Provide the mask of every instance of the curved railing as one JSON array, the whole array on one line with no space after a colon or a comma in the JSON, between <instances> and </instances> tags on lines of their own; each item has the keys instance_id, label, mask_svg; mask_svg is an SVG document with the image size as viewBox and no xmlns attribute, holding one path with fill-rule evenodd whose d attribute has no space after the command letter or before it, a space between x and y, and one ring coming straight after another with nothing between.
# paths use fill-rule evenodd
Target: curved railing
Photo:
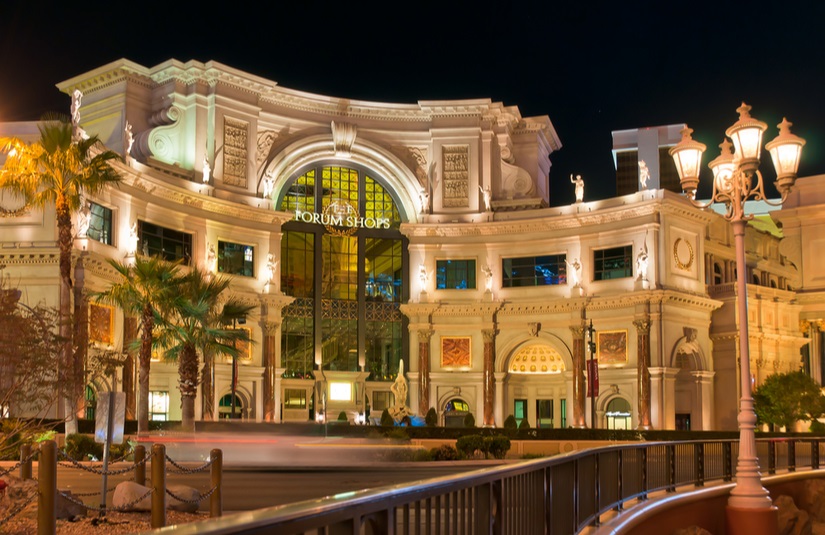
<instances>
[{"instance_id":1,"label":"curved railing","mask_svg":"<svg viewBox=\"0 0 825 535\"><path fill-rule=\"evenodd\" d=\"M640 443L597 448L548 458L522 462L412 483L342 494L314 500L231 515L201 523L177 526L178 534L262 533L267 532L288 534L315 533L357 534L364 533L431 533L574 534L591 525L598 525L601 515L621 508L629 500L644 499L653 491L673 491L685 485L700 487L709 481L731 481L739 442L730 440L700 441ZM774 473L778 470L817 469L825 440L790 438L758 440L757 447L760 465L765 473Z\"/></svg>"}]
</instances>

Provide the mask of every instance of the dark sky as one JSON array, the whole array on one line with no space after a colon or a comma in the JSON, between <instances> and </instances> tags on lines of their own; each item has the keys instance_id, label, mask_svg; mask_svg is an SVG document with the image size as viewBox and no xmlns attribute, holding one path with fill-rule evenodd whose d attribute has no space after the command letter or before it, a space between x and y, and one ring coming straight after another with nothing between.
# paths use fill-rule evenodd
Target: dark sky
<instances>
[{"instance_id":1,"label":"dark sky","mask_svg":"<svg viewBox=\"0 0 825 535\"><path fill-rule=\"evenodd\" d=\"M219 4L176 2L58 3L0 0L0 121L38 119L45 111L69 111L69 98L57 91L54 84L122 57L150 67L169 59L215 61L276 81L284 87L338 97L410 104L419 100L483 98L518 106L523 116L549 115L564 146L551 156L551 205L573 202L569 173L582 174L587 184L585 200L615 195L611 131L685 122L696 130L694 137L708 145L704 163L716 157L725 129L737 119L736 108L743 99L753 106L752 114L770 125L765 140L774 138L783 115L794 123L793 132L807 139L800 176L825 173L825 2L789 0L779 3L753 2L637 2L555 1L494 3L448 1L404 3L277 1L268 4L225 1ZM769 156L764 156L762 169L769 175Z\"/></svg>"}]
</instances>

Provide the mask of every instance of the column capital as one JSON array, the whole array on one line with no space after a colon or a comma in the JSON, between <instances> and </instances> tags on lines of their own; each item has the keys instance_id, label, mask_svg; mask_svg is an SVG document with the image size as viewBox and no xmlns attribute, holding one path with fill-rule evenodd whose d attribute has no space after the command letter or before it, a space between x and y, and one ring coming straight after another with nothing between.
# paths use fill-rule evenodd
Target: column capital
<instances>
[{"instance_id":1,"label":"column capital","mask_svg":"<svg viewBox=\"0 0 825 535\"><path fill-rule=\"evenodd\" d=\"M634 320L632 324L636 327L638 334L648 334L650 330L651 322L649 318L643 318L645 319Z\"/></svg>"},{"instance_id":2,"label":"column capital","mask_svg":"<svg viewBox=\"0 0 825 535\"><path fill-rule=\"evenodd\" d=\"M434 329L418 329L417 332L419 342L429 342L434 333Z\"/></svg>"},{"instance_id":3,"label":"column capital","mask_svg":"<svg viewBox=\"0 0 825 535\"><path fill-rule=\"evenodd\" d=\"M489 343L494 341L496 333L497 333L496 329L483 329L481 330L483 338L483 339L485 343Z\"/></svg>"},{"instance_id":4,"label":"column capital","mask_svg":"<svg viewBox=\"0 0 825 535\"><path fill-rule=\"evenodd\" d=\"M586 330L584 326L570 326L569 328L574 338L583 338L584 336L585 330Z\"/></svg>"},{"instance_id":5,"label":"column capital","mask_svg":"<svg viewBox=\"0 0 825 535\"><path fill-rule=\"evenodd\" d=\"M269 321L262 321L261 326L262 330L265 336L273 336L277 334L281 326L281 322Z\"/></svg>"}]
</instances>

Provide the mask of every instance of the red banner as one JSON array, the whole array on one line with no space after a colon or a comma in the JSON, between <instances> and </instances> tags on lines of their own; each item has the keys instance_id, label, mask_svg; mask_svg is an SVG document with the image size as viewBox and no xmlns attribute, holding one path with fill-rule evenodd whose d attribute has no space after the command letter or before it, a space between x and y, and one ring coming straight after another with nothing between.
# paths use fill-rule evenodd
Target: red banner
<instances>
[{"instance_id":1,"label":"red banner","mask_svg":"<svg viewBox=\"0 0 825 535\"><path fill-rule=\"evenodd\" d=\"M597 359L591 359L587 361L587 398L597 398L599 394L599 386L598 363Z\"/></svg>"}]
</instances>

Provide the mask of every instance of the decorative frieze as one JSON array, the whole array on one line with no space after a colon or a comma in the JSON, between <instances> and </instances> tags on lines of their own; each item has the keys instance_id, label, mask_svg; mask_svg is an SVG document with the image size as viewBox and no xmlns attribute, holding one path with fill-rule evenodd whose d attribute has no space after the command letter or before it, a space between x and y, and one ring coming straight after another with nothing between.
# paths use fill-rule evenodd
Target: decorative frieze
<instances>
[{"instance_id":1,"label":"decorative frieze","mask_svg":"<svg viewBox=\"0 0 825 535\"><path fill-rule=\"evenodd\" d=\"M235 119L224 117L224 147L223 145L224 159L223 180L224 184L245 188L247 187L248 130L249 130L249 123Z\"/></svg>"},{"instance_id":2,"label":"decorative frieze","mask_svg":"<svg viewBox=\"0 0 825 535\"><path fill-rule=\"evenodd\" d=\"M446 208L456 208L469 207L469 145L444 145L442 149L442 167L443 171L442 188L442 205Z\"/></svg>"}]
</instances>

